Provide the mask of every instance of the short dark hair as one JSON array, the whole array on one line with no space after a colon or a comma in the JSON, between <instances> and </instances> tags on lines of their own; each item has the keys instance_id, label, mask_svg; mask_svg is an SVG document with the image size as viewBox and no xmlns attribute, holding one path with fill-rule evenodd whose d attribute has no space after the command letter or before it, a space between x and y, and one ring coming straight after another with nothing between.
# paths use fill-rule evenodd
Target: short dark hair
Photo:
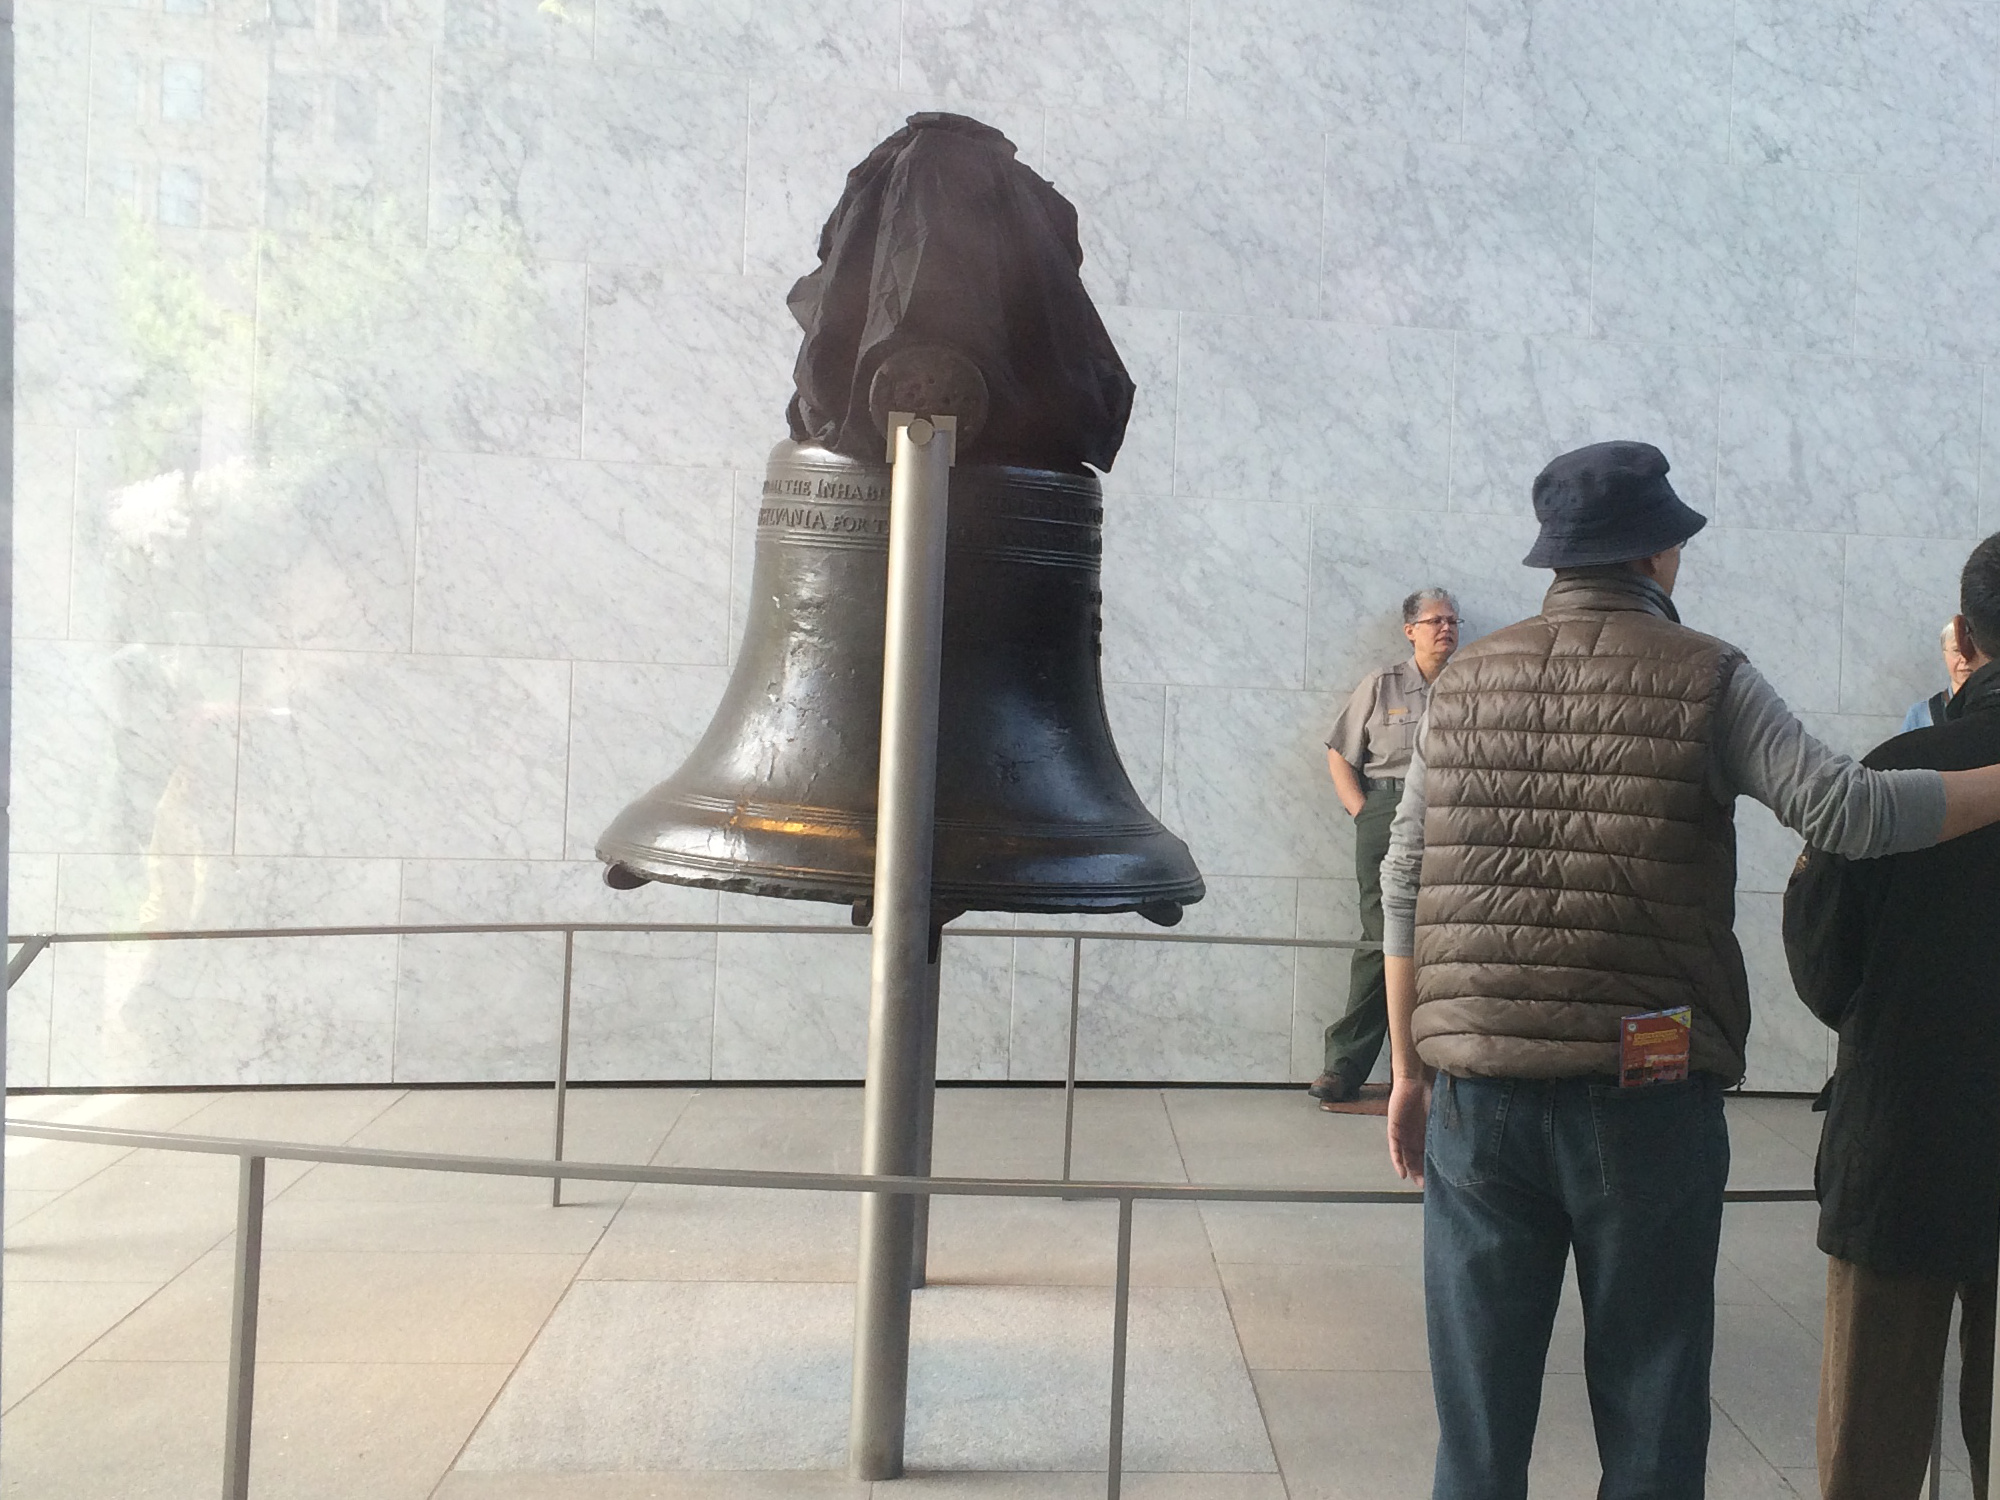
<instances>
[{"instance_id":1,"label":"short dark hair","mask_svg":"<svg viewBox=\"0 0 2000 1500\"><path fill-rule=\"evenodd\" d=\"M2000 532L1987 538L1974 549L1964 568L1961 578L1960 610L1967 620L1975 648L1988 658L2000 658Z\"/></svg>"}]
</instances>

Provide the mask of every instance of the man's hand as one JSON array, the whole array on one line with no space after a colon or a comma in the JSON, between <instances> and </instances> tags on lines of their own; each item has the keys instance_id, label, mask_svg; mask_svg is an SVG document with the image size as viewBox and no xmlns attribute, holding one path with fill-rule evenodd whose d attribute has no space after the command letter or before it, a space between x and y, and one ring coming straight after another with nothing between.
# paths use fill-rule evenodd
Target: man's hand
<instances>
[{"instance_id":1,"label":"man's hand","mask_svg":"<svg viewBox=\"0 0 2000 1500\"><path fill-rule=\"evenodd\" d=\"M1393 1083L1387 1111L1387 1134L1391 1162L1399 1177L1413 1181L1418 1188L1423 1187L1427 1119L1431 1101L1432 1084L1422 1077L1398 1076Z\"/></svg>"}]
</instances>

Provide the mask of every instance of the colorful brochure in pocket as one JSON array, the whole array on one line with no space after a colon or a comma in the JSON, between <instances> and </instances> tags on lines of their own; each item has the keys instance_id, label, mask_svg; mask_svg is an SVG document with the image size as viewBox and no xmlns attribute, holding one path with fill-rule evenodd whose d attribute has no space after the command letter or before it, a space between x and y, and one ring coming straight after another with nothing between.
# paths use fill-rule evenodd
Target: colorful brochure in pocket
<instances>
[{"instance_id":1,"label":"colorful brochure in pocket","mask_svg":"<svg viewBox=\"0 0 2000 1500\"><path fill-rule=\"evenodd\" d=\"M1686 1079L1690 1067L1691 1009L1679 1008L1627 1016L1621 1021L1620 1086L1637 1086Z\"/></svg>"}]
</instances>

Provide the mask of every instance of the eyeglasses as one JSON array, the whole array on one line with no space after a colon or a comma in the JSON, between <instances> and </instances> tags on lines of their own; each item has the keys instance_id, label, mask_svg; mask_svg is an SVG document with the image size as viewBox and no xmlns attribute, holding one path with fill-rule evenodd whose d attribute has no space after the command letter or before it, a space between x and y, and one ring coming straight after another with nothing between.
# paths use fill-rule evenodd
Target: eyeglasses
<instances>
[{"instance_id":1,"label":"eyeglasses","mask_svg":"<svg viewBox=\"0 0 2000 1500\"><path fill-rule=\"evenodd\" d=\"M1456 629L1461 623L1460 618L1455 616L1424 617L1412 622L1413 625L1441 629L1447 628Z\"/></svg>"}]
</instances>

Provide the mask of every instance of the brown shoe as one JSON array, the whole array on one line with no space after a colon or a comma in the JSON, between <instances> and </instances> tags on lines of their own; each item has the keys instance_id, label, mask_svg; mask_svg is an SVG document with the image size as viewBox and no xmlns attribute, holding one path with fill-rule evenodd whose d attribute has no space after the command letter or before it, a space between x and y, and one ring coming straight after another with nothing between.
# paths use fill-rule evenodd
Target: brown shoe
<instances>
[{"instance_id":1,"label":"brown shoe","mask_svg":"<svg viewBox=\"0 0 2000 1500\"><path fill-rule=\"evenodd\" d=\"M1307 1087L1308 1094L1324 1104L1332 1104L1344 1102L1353 1098L1358 1090L1339 1073L1323 1072Z\"/></svg>"}]
</instances>

